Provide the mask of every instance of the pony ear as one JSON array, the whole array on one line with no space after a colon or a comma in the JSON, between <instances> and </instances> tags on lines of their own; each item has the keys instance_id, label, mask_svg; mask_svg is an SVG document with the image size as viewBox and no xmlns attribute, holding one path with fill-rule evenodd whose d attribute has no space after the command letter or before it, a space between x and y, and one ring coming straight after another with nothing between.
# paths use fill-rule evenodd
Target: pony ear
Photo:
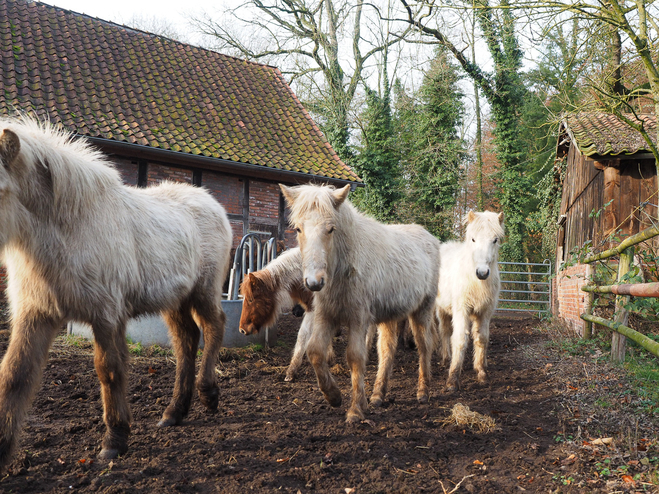
<instances>
[{"instance_id":1,"label":"pony ear","mask_svg":"<svg viewBox=\"0 0 659 494\"><path fill-rule=\"evenodd\" d=\"M502 212L501 211L498 215L498 219L500 224L503 225L504 221L504 213Z\"/></svg>"},{"instance_id":2,"label":"pony ear","mask_svg":"<svg viewBox=\"0 0 659 494\"><path fill-rule=\"evenodd\" d=\"M248 277L247 279L252 289L252 291L262 291L266 286L266 282L265 284L264 280L252 273L248 273Z\"/></svg>"},{"instance_id":3,"label":"pony ear","mask_svg":"<svg viewBox=\"0 0 659 494\"><path fill-rule=\"evenodd\" d=\"M470 223L475 220L476 216L476 213L472 210L470 210L467 215L466 218L466 223Z\"/></svg>"},{"instance_id":4,"label":"pony ear","mask_svg":"<svg viewBox=\"0 0 659 494\"><path fill-rule=\"evenodd\" d=\"M346 199L350 191L351 186L349 184L344 187L333 192L334 204L336 210Z\"/></svg>"},{"instance_id":5,"label":"pony ear","mask_svg":"<svg viewBox=\"0 0 659 494\"><path fill-rule=\"evenodd\" d=\"M286 201L289 205L292 205L297 197L299 193L295 188L286 186L282 184L279 184L280 189Z\"/></svg>"},{"instance_id":6,"label":"pony ear","mask_svg":"<svg viewBox=\"0 0 659 494\"><path fill-rule=\"evenodd\" d=\"M17 157L20 151L20 139L14 132L8 129L4 129L2 135L0 135L0 157L5 167L11 164Z\"/></svg>"}]
</instances>

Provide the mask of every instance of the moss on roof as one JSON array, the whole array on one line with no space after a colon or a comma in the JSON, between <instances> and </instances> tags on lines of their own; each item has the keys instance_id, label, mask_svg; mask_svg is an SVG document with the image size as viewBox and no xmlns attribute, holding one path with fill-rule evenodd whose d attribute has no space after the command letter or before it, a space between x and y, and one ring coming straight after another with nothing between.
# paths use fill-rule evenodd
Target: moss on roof
<instances>
[{"instance_id":1,"label":"moss on roof","mask_svg":"<svg viewBox=\"0 0 659 494\"><path fill-rule=\"evenodd\" d=\"M629 155L645 151L650 151L647 143L643 138L640 132L634 129L614 115L600 112L585 112L565 117L563 124L581 153L586 156L598 155L602 156L623 154ZM644 114L639 117L656 145L656 115ZM629 118L633 118L630 114Z\"/></svg>"},{"instance_id":2,"label":"moss on roof","mask_svg":"<svg viewBox=\"0 0 659 494\"><path fill-rule=\"evenodd\" d=\"M59 123L79 134L266 167L349 181L360 181L354 171L340 160L276 68L249 62L40 3L14 0L0 0L0 112L7 114L18 110L31 112Z\"/></svg>"}]
</instances>

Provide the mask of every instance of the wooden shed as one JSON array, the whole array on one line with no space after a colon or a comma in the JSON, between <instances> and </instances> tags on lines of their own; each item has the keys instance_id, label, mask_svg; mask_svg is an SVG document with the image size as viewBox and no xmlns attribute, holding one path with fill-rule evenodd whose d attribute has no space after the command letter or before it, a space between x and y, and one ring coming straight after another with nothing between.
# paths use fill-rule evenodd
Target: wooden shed
<instances>
[{"instance_id":1,"label":"wooden shed","mask_svg":"<svg viewBox=\"0 0 659 494\"><path fill-rule=\"evenodd\" d=\"M566 117L560 127L557 158L563 171L562 197L557 240L557 256L556 263L559 273L555 292L554 313L580 327L583 295L578 289L584 282L588 268L584 265L573 266L566 270L560 271L562 264L567 261L571 253L581 249L589 240L595 252L608 248L611 234L621 238L637 233L657 222L657 171L654 158L641 134L613 115L604 113L581 113ZM656 140L656 115L645 114L638 117L651 136Z\"/></svg>"}]
</instances>

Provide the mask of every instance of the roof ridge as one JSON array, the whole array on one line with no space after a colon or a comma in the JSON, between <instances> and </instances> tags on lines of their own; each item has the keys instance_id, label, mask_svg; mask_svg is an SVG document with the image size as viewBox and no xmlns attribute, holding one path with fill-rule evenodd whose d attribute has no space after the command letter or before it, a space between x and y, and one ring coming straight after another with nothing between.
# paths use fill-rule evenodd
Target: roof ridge
<instances>
[{"instance_id":1,"label":"roof ridge","mask_svg":"<svg viewBox=\"0 0 659 494\"><path fill-rule=\"evenodd\" d=\"M73 15L89 18L89 19L123 29L129 32L132 31L137 34L146 35L151 38L159 38L171 42L218 55L235 60L273 69L277 69L277 67L272 65L256 62L252 60L243 59L233 55L228 55L207 47L200 46L171 38L160 34L151 32L109 20L57 6L36 0L6 0L18 3L34 3L46 7L66 12Z\"/></svg>"}]
</instances>

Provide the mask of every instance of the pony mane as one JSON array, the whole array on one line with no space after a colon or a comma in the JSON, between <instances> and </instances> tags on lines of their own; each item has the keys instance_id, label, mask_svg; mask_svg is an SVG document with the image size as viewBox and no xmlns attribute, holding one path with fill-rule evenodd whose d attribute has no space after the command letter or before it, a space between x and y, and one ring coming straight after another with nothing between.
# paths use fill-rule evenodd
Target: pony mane
<instances>
[{"instance_id":1,"label":"pony mane","mask_svg":"<svg viewBox=\"0 0 659 494\"><path fill-rule=\"evenodd\" d=\"M310 213L315 212L324 217L334 218L337 214L333 192L336 190L334 186L328 185L314 186L316 185L302 185L296 187L297 195L293 204L289 204L291 214L290 219L292 223L296 223L302 218L306 217Z\"/></svg>"},{"instance_id":2,"label":"pony mane","mask_svg":"<svg viewBox=\"0 0 659 494\"><path fill-rule=\"evenodd\" d=\"M40 120L26 114L21 114L14 118L0 118L0 128L8 128L17 134L21 142L20 156L25 166L35 168L40 166L48 170L52 181L54 208L61 214L75 213L82 210L104 191L109 188L118 187L122 183L118 172L102 153L94 148L83 138L75 138L74 134L45 120Z\"/></svg>"},{"instance_id":3,"label":"pony mane","mask_svg":"<svg viewBox=\"0 0 659 494\"><path fill-rule=\"evenodd\" d=\"M497 237L502 238L506 234L503 226L499 220L499 216L496 212L488 211L483 212L478 212L474 213L474 217L470 222L468 218L470 216L466 214L463 220L463 224L466 225L465 235L469 232L475 234L477 234L483 231L488 231L494 233Z\"/></svg>"}]
</instances>

